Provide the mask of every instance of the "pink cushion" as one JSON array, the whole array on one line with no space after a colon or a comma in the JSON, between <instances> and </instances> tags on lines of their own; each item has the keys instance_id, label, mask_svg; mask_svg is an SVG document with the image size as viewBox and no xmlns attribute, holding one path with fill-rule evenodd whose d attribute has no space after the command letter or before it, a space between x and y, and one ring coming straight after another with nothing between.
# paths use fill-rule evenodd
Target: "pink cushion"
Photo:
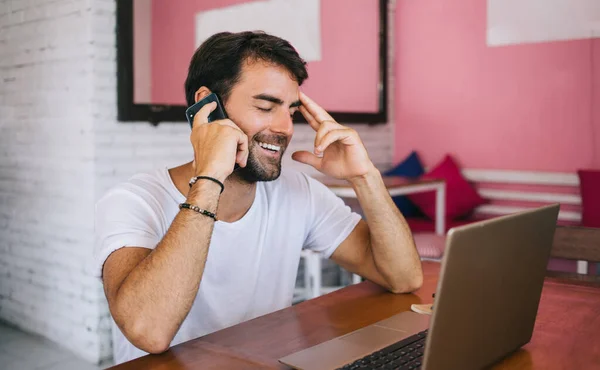
<instances>
[{"instance_id":1,"label":"pink cushion","mask_svg":"<svg viewBox=\"0 0 600 370\"><path fill-rule=\"evenodd\" d=\"M426 218L420 217L407 217L406 220L410 228L413 233L420 232L435 232L435 221L430 220ZM465 219L461 220L446 220L445 225L446 232L451 228L468 224L477 221L476 219Z\"/></svg>"},{"instance_id":2,"label":"pink cushion","mask_svg":"<svg viewBox=\"0 0 600 370\"><path fill-rule=\"evenodd\" d=\"M423 179L444 179L446 182L446 219L455 219L467 215L476 207L484 203L484 200L467 181L462 175L458 167L450 155L447 155L442 162L429 172L421 177ZM427 216L432 219L435 219L435 192L427 192L408 195L409 199Z\"/></svg>"},{"instance_id":3,"label":"pink cushion","mask_svg":"<svg viewBox=\"0 0 600 370\"><path fill-rule=\"evenodd\" d=\"M445 249L445 236L438 235L434 233L417 233L413 235L413 236L417 250L420 256L421 257L437 259L441 258Z\"/></svg>"},{"instance_id":4,"label":"pink cushion","mask_svg":"<svg viewBox=\"0 0 600 370\"><path fill-rule=\"evenodd\" d=\"M580 189L582 201L582 224L586 227L596 227L600 228L600 170L579 170L578 173L580 181Z\"/></svg>"}]
</instances>

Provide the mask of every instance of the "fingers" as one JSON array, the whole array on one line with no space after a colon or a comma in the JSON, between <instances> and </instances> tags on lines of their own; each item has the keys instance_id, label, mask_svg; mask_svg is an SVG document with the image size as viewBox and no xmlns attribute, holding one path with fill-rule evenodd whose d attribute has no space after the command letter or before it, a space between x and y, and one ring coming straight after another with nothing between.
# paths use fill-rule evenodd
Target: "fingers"
<instances>
[{"instance_id":1,"label":"fingers","mask_svg":"<svg viewBox=\"0 0 600 370\"><path fill-rule=\"evenodd\" d=\"M327 120L322 123L320 127L316 134L314 143L315 153L320 153L325 149L320 149L322 146L322 140L327 134L333 130L340 130L342 127L333 121Z\"/></svg>"},{"instance_id":2,"label":"fingers","mask_svg":"<svg viewBox=\"0 0 600 370\"><path fill-rule=\"evenodd\" d=\"M307 164L311 166L320 171L321 169L322 158L318 157L315 155L307 151L297 151L292 154L292 159L301 163Z\"/></svg>"},{"instance_id":3,"label":"fingers","mask_svg":"<svg viewBox=\"0 0 600 370\"><path fill-rule=\"evenodd\" d=\"M301 92L299 94L301 103L300 110L307 121L312 128L317 131L314 144L315 146L315 153L319 154L325 149L318 147L322 147L321 143L324 137L332 130L339 130L343 128L343 126L339 124L322 108L306 95Z\"/></svg>"},{"instance_id":4,"label":"fingers","mask_svg":"<svg viewBox=\"0 0 600 370\"><path fill-rule=\"evenodd\" d=\"M197 125L204 124L208 123L208 117L213 110L217 108L217 103L215 102L210 102L202 107L197 113L194 117L193 122L193 127L196 127Z\"/></svg>"},{"instance_id":5,"label":"fingers","mask_svg":"<svg viewBox=\"0 0 600 370\"><path fill-rule=\"evenodd\" d=\"M302 92L299 92L299 97L303 107L305 107L308 112L320 123L323 123L323 121L330 120L335 121L327 112L326 110L321 107L306 95Z\"/></svg>"},{"instance_id":6,"label":"fingers","mask_svg":"<svg viewBox=\"0 0 600 370\"><path fill-rule=\"evenodd\" d=\"M235 129L235 130L243 133L243 131L232 121L228 119L222 119L224 120L213 121L213 123L218 124L224 126L228 126Z\"/></svg>"},{"instance_id":7,"label":"fingers","mask_svg":"<svg viewBox=\"0 0 600 370\"><path fill-rule=\"evenodd\" d=\"M238 150L236 156L236 163L237 163L242 167L246 167L249 154L249 151L248 136L242 132L240 131L238 142Z\"/></svg>"},{"instance_id":8,"label":"fingers","mask_svg":"<svg viewBox=\"0 0 600 370\"><path fill-rule=\"evenodd\" d=\"M236 161L241 167L245 167L247 163L247 159L249 154L248 136L232 121L228 119L216 121L212 122L223 126L227 126L233 128L237 132L238 146L236 156Z\"/></svg>"},{"instance_id":9,"label":"fingers","mask_svg":"<svg viewBox=\"0 0 600 370\"><path fill-rule=\"evenodd\" d=\"M299 106L299 110L303 116L304 116L311 128L312 128L316 131L318 131L320 126L320 124L310 113L304 106Z\"/></svg>"},{"instance_id":10,"label":"fingers","mask_svg":"<svg viewBox=\"0 0 600 370\"><path fill-rule=\"evenodd\" d=\"M329 145L335 142L339 141L344 142L344 140L351 139L353 134L352 130L348 129L334 129L336 130L331 130L326 133L316 147L316 152L322 152L326 150Z\"/></svg>"}]
</instances>

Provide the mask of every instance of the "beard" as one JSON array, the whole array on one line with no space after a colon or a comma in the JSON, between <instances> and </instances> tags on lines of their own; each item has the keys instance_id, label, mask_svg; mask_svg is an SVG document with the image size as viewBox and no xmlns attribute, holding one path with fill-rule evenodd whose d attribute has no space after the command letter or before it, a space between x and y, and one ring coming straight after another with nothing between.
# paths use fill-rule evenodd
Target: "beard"
<instances>
[{"instance_id":1,"label":"beard","mask_svg":"<svg viewBox=\"0 0 600 370\"><path fill-rule=\"evenodd\" d=\"M284 136L263 135L257 134L249 141L249 153L246 167L239 167L233 171L242 181L249 183L254 183L260 181L266 182L275 180L281 175L281 166L283 155L287 146L288 139ZM277 158L266 156L263 148L258 145L258 141L274 144L281 147Z\"/></svg>"}]
</instances>

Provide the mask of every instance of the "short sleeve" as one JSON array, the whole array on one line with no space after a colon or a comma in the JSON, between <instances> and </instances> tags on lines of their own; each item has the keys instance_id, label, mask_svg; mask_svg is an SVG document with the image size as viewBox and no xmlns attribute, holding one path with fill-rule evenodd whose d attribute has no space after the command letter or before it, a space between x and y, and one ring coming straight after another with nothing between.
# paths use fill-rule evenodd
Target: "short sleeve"
<instances>
[{"instance_id":1,"label":"short sleeve","mask_svg":"<svg viewBox=\"0 0 600 370\"><path fill-rule=\"evenodd\" d=\"M308 225L309 226L304 248L319 252L325 257L329 258L337 248L352 232L362 217L353 211L338 197L329 189L317 180L305 175L308 181L309 197Z\"/></svg>"},{"instance_id":2,"label":"short sleeve","mask_svg":"<svg viewBox=\"0 0 600 370\"><path fill-rule=\"evenodd\" d=\"M96 203L95 216L94 273L100 278L104 263L112 252L123 247L142 247L150 249L154 249L161 239L159 213L149 201L125 187L119 187L111 190Z\"/></svg>"}]
</instances>

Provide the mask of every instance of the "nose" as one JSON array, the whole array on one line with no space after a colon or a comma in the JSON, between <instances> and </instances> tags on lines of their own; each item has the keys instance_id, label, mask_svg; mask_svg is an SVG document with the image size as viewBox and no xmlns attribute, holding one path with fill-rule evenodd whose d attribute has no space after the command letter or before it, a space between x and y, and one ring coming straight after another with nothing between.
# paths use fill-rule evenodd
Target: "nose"
<instances>
[{"instance_id":1,"label":"nose","mask_svg":"<svg viewBox=\"0 0 600 370\"><path fill-rule=\"evenodd\" d=\"M275 119L270 128L272 132L281 134L287 136L291 136L293 132L293 124L292 117L288 114L290 113L283 110L281 112Z\"/></svg>"}]
</instances>

